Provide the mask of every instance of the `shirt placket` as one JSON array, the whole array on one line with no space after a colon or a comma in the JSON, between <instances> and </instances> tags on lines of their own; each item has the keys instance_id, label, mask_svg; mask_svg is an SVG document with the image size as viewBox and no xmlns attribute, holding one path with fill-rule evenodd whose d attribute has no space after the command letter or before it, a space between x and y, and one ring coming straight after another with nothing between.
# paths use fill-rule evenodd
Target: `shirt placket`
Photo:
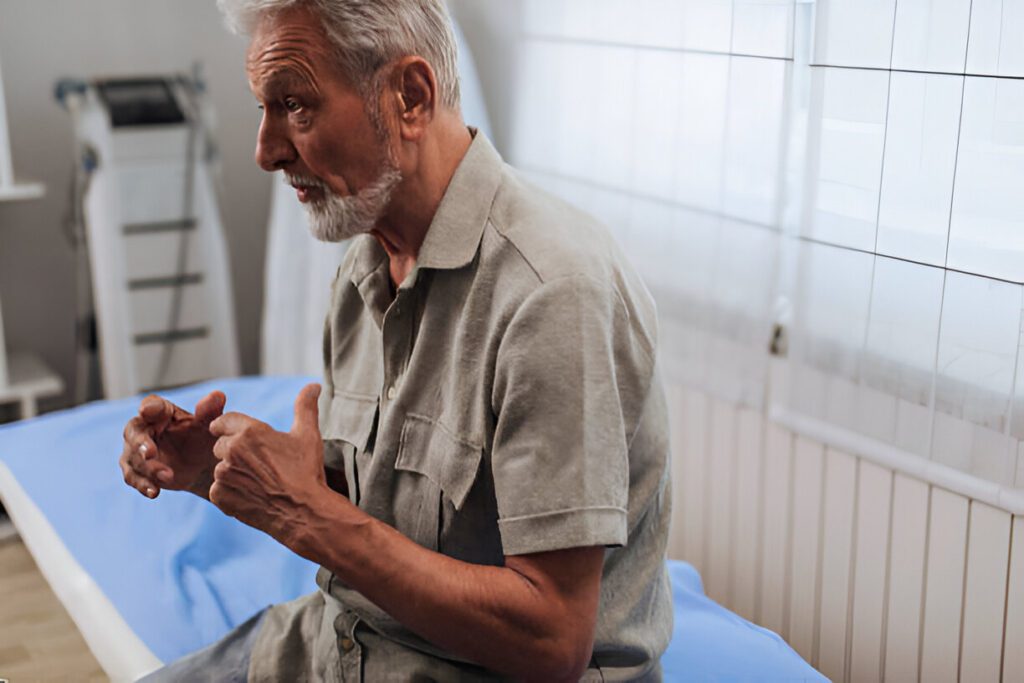
<instances>
[{"instance_id":1,"label":"shirt placket","mask_svg":"<svg viewBox=\"0 0 1024 683\"><path fill-rule=\"evenodd\" d=\"M414 313L415 287L399 288L395 299L384 315L382 329L382 345L384 357L384 382L381 390L380 403L382 411L388 410L400 392L411 348L412 317Z\"/></svg>"},{"instance_id":2,"label":"shirt placket","mask_svg":"<svg viewBox=\"0 0 1024 683\"><path fill-rule=\"evenodd\" d=\"M342 679L346 682L358 683L362 682L362 647L355 636L355 632L359 619L352 610L345 609L334 619L334 628L336 633Z\"/></svg>"}]
</instances>

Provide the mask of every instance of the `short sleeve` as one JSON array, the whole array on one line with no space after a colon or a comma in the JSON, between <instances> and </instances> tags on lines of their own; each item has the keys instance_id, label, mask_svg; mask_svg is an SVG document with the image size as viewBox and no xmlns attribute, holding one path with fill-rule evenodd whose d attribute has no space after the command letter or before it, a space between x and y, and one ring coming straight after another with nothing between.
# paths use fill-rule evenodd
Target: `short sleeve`
<instances>
[{"instance_id":1,"label":"short sleeve","mask_svg":"<svg viewBox=\"0 0 1024 683\"><path fill-rule=\"evenodd\" d=\"M625 545L628 536L627 509L629 494L629 446L653 372L652 349L613 286L580 275L543 283L522 303L505 332L497 356L492 404L496 417L491 463L504 554L508 556L575 547Z\"/></svg>"}]
</instances>

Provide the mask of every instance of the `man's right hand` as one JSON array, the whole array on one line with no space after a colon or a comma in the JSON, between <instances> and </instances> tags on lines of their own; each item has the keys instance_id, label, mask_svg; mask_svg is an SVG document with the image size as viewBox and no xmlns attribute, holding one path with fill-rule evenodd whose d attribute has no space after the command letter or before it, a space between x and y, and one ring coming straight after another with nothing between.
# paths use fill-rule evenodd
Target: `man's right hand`
<instances>
[{"instance_id":1,"label":"man's right hand","mask_svg":"<svg viewBox=\"0 0 1024 683\"><path fill-rule=\"evenodd\" d=\"M130 420L124 429L124 448L119 462L124 476L125 483L149 498L156 498L161 489L182 490L207 498L217 460L212 453L216 438L210 434L209 424L223 413L226 397L222 392L214 391L198 402L194 415L158 396L148 396L141 403L138 415Z\"/></svg>"}]
</instances>

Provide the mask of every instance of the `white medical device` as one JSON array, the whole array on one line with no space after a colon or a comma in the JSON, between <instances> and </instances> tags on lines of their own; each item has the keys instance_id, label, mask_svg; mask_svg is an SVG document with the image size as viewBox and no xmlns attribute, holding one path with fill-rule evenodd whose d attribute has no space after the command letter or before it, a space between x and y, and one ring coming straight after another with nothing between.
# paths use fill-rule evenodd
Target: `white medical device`
<instances>
[{"instance_id":1,"label":"white medical device","mask_svg":"<svg viewBox=\"0 0 1024 683\"><path fill-rule=\"evenodd\" d=\"M56 94L73 115L81 208L95 310L104 395L113 398L170 388L210 378L238 375L239 364L228 259L211 173L215 153L207 134L210 111L198 78L172 76L105 80L91 82L61 81Z\"/></svg>"}]
</instances>

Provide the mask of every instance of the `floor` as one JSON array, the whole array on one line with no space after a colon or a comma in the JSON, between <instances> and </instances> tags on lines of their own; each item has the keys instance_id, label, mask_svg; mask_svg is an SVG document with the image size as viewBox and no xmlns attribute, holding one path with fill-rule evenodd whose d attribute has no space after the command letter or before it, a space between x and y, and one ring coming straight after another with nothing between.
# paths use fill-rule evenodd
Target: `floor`
<instances>
[{"instance_id":1,"label":"floor","mask_svg":"<svg viewBox=\"0 0 1024 683\"><path fill-rule=\"evenodd\" d=\"M106 677L68 615L40 573L23 543L17 538L0 542L0 679L8 679L12 683L62 681L107 681Z\"/></svg>"}]
</instances>

